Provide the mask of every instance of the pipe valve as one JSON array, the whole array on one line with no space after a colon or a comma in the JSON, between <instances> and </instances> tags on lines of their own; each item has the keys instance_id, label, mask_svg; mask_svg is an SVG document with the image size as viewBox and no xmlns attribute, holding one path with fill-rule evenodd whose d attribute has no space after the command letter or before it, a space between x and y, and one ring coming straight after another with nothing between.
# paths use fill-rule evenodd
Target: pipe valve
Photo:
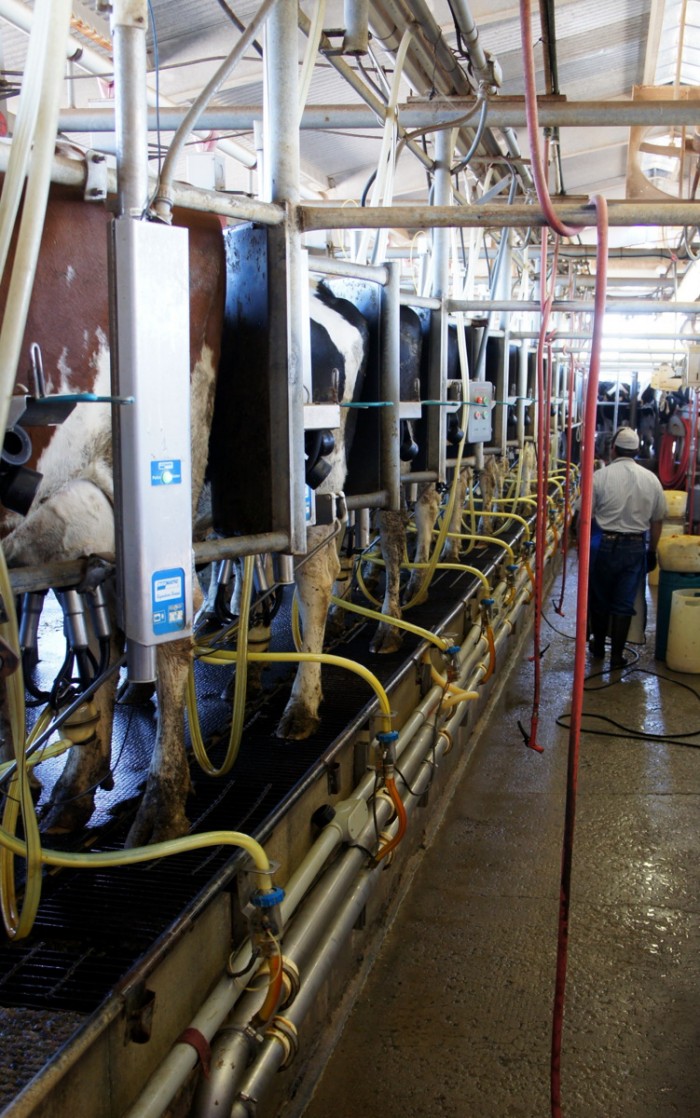
<instances>
[{"instance_id":1,"label":"pipe valve","mask_svg":"<svg viewBox=\"0 0 700 1118\"><path fill-rule=\"evenodd\" d=\"M457 658L460 651L460 646L456 644L452 644L442 651L442 655L446 671L446 676L449 682L454 682L459 676Z\"/></svg>"},{"instance_id":2,"label":"pipe valve","mask_svg":"<svg viewBox=\"0 0 700 1118\"><path fill-rule=\"evenodd\" d=\"M277 938L281 932L282 924L280 905L284 897L284 889L271 885L266 889L258 889L251 893L245 915L247 919L252 942L263 956L268 957L278 953Z\"/></svg>"},{"instance_id":3,"label":"pipe valve","mask_svg":"<svg viewBox=\"0 0 700 1118\"><path fill-rule=\"evenodd\" d=\"M398 738L398 731L381 731L377 733L376 738L378 755L377 762L377 766L381 771L385 779L389 776L393 775L393 771L396 759L396 755L395 744Z\"/></svg>"},{"instance_id":4,"label":"pipe valve","mask_svg":"<svg viewBox=\"0 0 700 1118\"><path fill-rule=\"evenodd\" d=\"M490 628L493 617L494 605L494 598L482 598L480 602L480 609L482 625L482 628Z\"/></svg>"}]
</instances>

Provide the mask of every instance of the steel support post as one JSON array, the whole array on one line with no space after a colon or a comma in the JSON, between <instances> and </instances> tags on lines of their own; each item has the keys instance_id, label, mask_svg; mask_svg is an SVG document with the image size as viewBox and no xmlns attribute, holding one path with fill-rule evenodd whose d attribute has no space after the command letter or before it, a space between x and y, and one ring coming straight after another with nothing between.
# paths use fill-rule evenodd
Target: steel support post
<instances>
[{"instance_id":1,"label":"steel support post","mask_svg":"<svg viewBox=\"0 0 700 1118\"><path fill-rule=\"evenodd\" d=\"M388 509L398 511L401 505L399 417L400 405L400 265L396 262L387 264L387 283L381 290L381 344L380 391L381 399L392 405L381 408L380 419L381 444L380 449L380 487L388 492Z\"/></svg>"},{"instance_id":2,"label":"steel support post","mask_svg":"<svg viewBox=\"0 0 700 1118\"><path fill-rule=\"evenodd\" d=\"M431 296L440 302L439 308L432 311L430 322L429 398L442 401L446 399L447 316L444 308L444 300L448 294L449 272L450 229L434 228L432 234L433 273ZM444 482L446 475L446 417L444 408L433 406L426 409L427 445L426 468L437 472L440 481ZM453 150L453 130L442 130L435 134L435 168L433 186L434 201L436 205L450 205L452 201L450 167Z\"/></svg>"},{"instance_id":3,"label":"steel support post","mask_svg":"<svg viewBox=\"0 0 700 1118\"><path fill-rule=\"evenodd\" d=\"M302 358L303 349L301 331L309 329L308 321L303 321L302 283L304 275L299 232L289 219L282 227L270 229L269 238L269 308L271 343L270 386L270 428L275 434L271 447L273 477L275 481L272 498L272 531L288 531L292 553L304 552L306 544ZM300 164L298 116L297 0L279 0L268 19L265 31L264 127L266 158L266 200L286 206L291 214L300 197Z\"/></svg>"},{"instance_id":4,"label":"steel support post","mask_svg":"<svg viewBox=\"0 0 700 1118\"><path fill-rule=\"evenodd\" d=\"M115 96L115 123L117 162L118 212L120 216L140 217L144 212L148 199L148 118L146 88L147 58L146 53L147 2L139 3L114 3L112 22Z\"/></svg>"}]
</instances>

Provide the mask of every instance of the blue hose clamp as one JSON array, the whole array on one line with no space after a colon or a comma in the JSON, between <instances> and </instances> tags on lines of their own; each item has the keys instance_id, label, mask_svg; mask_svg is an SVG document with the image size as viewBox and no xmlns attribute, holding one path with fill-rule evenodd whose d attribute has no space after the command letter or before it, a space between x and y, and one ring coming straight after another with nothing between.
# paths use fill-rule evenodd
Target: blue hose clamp
<instances>
[{"instance_id":1,"label":"blue hose clamp","mask_svg":"<svg viewBox=\"0 0 700 1118\"><path fill-rule=\"evenodd\" d=\"M379 743L383 745L388 745L396 741L399 736L398 731L390 731L378 732L376 736Z\"/></svg>"},{"instance_id":2,"label":"blue hose clamp","mask_svg":"<svg viewBox=\"0 0 700 1118\"><path fill-rule=\"evenodd\" d=\"M263 909L269 909L281 903L285 896L284 889L280 887L272 887L269 891L258 891L251 896L251 903L256 907Z\"/></svg>"},{"instance_id":3,"label":"blue hose clamp","mask_svg":"<svg viewBox=\"0 0 700 1118\"><path fill-rule=\"evenodd\" d=\"M444 650L446 655L452 657L457 656L460 651L461 646L454 644L448 647Z\"/></svg>"}]
</instances>

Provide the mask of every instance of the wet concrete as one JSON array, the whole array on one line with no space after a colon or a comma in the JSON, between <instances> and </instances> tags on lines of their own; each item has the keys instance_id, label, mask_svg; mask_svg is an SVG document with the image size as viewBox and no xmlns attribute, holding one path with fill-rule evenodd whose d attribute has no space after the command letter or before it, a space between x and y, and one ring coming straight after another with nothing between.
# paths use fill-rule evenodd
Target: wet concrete
<instances>
[{"instance_id":1,"label":"wet concrete","mask_svg":"<svg viewBox=\"0 0 700 1118\"><path fill-rule=\"evenodd\" d=\"M543 625L543 643L552 642L545 655L539 738L544 754L526 749L516 723L530 724L533 670L525 656L506 683L433 844L427 851L303 1118L439 1118L542 1118L550 1114L550 1051L568 734L555 723L570 701L574 631L575 575L572 571L563 619L549 608L546 615L558 631ZM700 1115L700 876L698 852L700 769L700 746L700 675L675 675L654 659L653 604L650 599L650 627L634 671L590 678L584 707L645 733L691 734L680 744L583 734L581 741L562 1066L562 1115L566 1118L687 1118Z\"/></svg>"}]
</instances>

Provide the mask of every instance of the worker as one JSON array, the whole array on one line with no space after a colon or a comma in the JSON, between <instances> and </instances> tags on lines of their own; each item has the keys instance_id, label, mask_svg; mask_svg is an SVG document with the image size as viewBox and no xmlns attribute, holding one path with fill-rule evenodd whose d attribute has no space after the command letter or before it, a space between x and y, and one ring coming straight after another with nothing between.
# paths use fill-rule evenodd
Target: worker
<instances>
[{"instance_id":1,"label":"worker","mask_svg":"<svg viewBox=\"0 0 700 1118\"><path fill-rule=\"evenodd\" d=\"M592 519L589 582L589 624L591 635L589 647L593 658L604 659L606 635L609 629L611 638L611 669L624 668L627 663L623 654L635 608L635 598L646 574L656 567L656 550L667 508L665 495L658 477L635 461L640 439L631 427L620 427L612 439L610 464L594 473L592 481Z\"/></svg>"}]
</instances>

